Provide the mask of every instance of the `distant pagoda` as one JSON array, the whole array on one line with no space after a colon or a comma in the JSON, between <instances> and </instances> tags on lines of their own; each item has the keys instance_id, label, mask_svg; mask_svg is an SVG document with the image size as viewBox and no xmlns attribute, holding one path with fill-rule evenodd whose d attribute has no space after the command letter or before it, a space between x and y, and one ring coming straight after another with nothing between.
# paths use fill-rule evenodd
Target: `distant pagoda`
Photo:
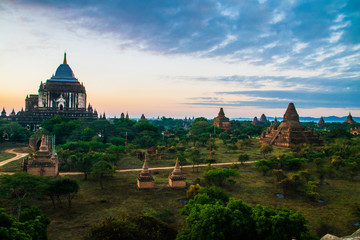
<instances>
[{"instance_id":1,"label":"distant pagoda","mask_svg":"<svg viewBox=\"0 0 360 240\"><path fill-rule=\"evenodd\" d=\"M356 123L353 119L351 113L349 113L349 116L348 114L347 119L342 123L347 123L352 124Z\"/></svg>"},{"instance_id":2,"label":"distant pagoda","mask_svg":"<svg viewBox=\"0 0 360 240\"><path fill-rule=\"evenodd\" d=\"M289 147L305 143L317 145L323 145L322 139L320 139L315 131L305 127L299 122L299 116L297 112L293 103L289 103L288 107L283 117L283 121L278 127L273 123L269 128L262 132L260 142L267 143L279 146Z\"/></svg>"},{"instance_id":3,"label":"distant pagoda","mask_svg":"<svg viewBox=\"0 0 360 240\"><path fill-rule=\"evenodd\" d=\"M253 126L257 126L261 125L261 124L256 116L253 118L251 125L252 124Z\"/></svg>"},{"instance_id":4,"label":"distant pagoda","mask_svg":"<svg viewBox=\"0 0 360 240\"><path fill-rule=\"evenodd\" d=\"M176 163L174 169L170 174L169 172L169 178L168 176L169 182L169 186L172 188L185 188L186 186L186 179L182 174L179 163L179 161L177 158Z\"/></svg>"},{"instance_id":5,"label":"distant pagoda","mask_svg":"<svg viewBox=\"0 0 360 240\"><path fill-rule=\"evenodd\" d=\"M259 121L262 123L266 123L268 121L265 115L266 114L262 114Z\"/></svg>"},{"instance_id":6,"label":"distant pagoda","mask_svg":"<svg viewBox=\"0 0 360 240\"><path fill-rule=\"evenodd\" d=\"M223 109L224 108L220 108L220 110L218 114L218 116L213 119L212 124L217 127L226 131L230 131L231 129L231 124L229 120L229 118L225 117L225 115Z\"/></svg>"},{"instance_id":7,"label":"distant pagoda","mask_svg":"<svg viewBox=\"0 0 360 240\"><path fill-rule=\"evenodd\" d=\"M138 189L149 189L154 188L154 180L149 171L149 170L146 157L145 156L145 160L142 169L142 170L139 175L138 173L137 180L137 185Z\"/></svg>"},{"instance_id":8,"label":"distant pagoda","mask_svg":"<svg viewBox=\"0 0 360 240\"><path fill-rule=\"evenodd\" d=\"M326 123L325 122L322 116L321 117L319 121L316 125L318 126L322 126Z\"/></svg>"}]
</instances>

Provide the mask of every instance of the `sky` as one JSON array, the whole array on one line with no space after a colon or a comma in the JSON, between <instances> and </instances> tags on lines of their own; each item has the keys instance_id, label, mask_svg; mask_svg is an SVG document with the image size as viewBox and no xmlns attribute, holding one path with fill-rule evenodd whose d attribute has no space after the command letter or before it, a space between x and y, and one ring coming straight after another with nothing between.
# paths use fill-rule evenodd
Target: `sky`
<instances>
[{"instance_id":1,"label":"sky","mask_svg":"<svg viewBox=\"0 0 360 240\"><path fill-rule=\"evenodd\" d=\"M289 102L294 103L300 116L344 116L351 112L353 116L360 116L360 0L334 1L330 0L304 1L291 0L285 1L258 0L214 1L210 0L194 1L173 1L149 0L144 1L74 0L1 0L0 6L0 105L9 113L13 108L17 111L24 107L26 94L37 94L40 83L49 79L63 60L63 53L67 52L67 61L79 81L84 83L87 93L87 99L99 113L105 112L107 117L119 116L121 112L128 112L131 118L139 118L143 112L147 118L161 116L180 118L196 116L214 117L218 114L220 106L224 108L226 116L232 118L260 116L263 112L268 116L283 116Z\"/></svg>"}]
</instances>

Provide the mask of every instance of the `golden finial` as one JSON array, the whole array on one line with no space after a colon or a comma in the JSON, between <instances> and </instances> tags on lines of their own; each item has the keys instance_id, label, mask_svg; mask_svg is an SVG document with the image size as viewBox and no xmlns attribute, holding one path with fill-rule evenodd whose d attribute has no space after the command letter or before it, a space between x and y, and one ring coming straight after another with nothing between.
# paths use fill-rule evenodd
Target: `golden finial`
<instances>
[{"instance_id":1,"label":"golden finial","mask_svg":"<svg viewBox=\"0 0 360 240\"><path fill-rule=\"evenodd\" d=\"M66 56L66 52L64 52L64 59L63 64L67 64Z\"/></svg>"}]
</instances>

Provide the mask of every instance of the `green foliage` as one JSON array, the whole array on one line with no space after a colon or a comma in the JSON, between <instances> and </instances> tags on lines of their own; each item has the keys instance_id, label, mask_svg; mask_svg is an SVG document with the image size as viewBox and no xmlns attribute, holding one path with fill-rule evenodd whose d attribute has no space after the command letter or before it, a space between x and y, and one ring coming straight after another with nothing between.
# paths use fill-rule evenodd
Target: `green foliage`
<instances>
[{"instance_id":1,"label":"green foliage","mask_svg":"<svg viewBox=\"0 0 360 240\"><path fill-rule=\"evenodd\" d=\"M22 127L19 123L15 122L0 121L0 132L1 134L6 133L8 134L8 137L10 141L19 142L28 142L30 136L30 132L24 127ZM0 136L0 139L2 139L2 136Z\"/></svg>"},{"instance_id":2,"label":"green foliage","mask_svg":"<svg viewBox=\"0 0 360 240\"><path fill-rule=\"evenodd\" d=\"M160 221L155 218L148 216L120 216L115 218L110 216L98 224L92 227L85 239L94 240L113 239L136 240L140 239L157 240L170 240L175 239L176 235L176 231L170 227L166 224Z\"/></svg>"},{"instance_id":3,"label":"green foliage","mask_svg":"<svg viewBox=\"0 0 360 240\"><path fill-rule=\"evenodd\" d=\"M125 144L125 139L121 137L111 137L109 140L110 144L111 142L112 144L117 146L122 145L124 146Z\"/></svg>"},{"instance_id":4,"label":"green foliage","mask_svg":"<svg viewBox=\"0 0 360 240\"><path fill-rule=\"evenodd\" d=\"M263 154L263 155L265 159L265 156L273 151L273 149L272 145L265 143L263 143L260 148L260 153Z\"/></svg>"},{"instance_id":5,"label":"green foliage","mask_svg":"<svg viewBox=\"0 0 360 240\"><path fill-rule=\"evenodd\" d=\"M18 216L20 216L22 205L29 199L43 196L46 188L46 182L47 178L33 175L29 174L25 172L19 172L12 175L2 175L0 178L0 195L9 198L13 200L14 205L16 205L18 209Z\"/></svg>"},{"instance_id":6,"label":"green foliage","mask_svg":"<svg viewBox=\"0 0 360 240\"><path fill-rule=\"evenodd\" d=\"M255 239L276 240L274 239L286 240L295 238L298 239L313 239L306 226L306 222L303 216L298 212L294 212L286 208L275 210L265 206L257 205L254 209L240 200L232 199L224 201L214 199L214 196L210 197L207 193L202 193L195 196L182 210L182 214L186 215L186 226L178 232L177 239L210 239Z\"/></svg>"},{"instance_id":7,"label":"green foliage","mask_svg":"<svg viewBox=\"0 0 360 240\"><path fill-rule=\"evenodd\" d=\"M234 177L239 175L239 171L237 169L227 168L223 168L225 169L210 167L208 170L203 173L204 178L211 184L213 184L221 186L224 184L225 180L231 177Z\"/></svg>"},{"instance_id":8,"label":"green foliage","mask_svg":"<svg viewBox=\"0 0 360 240\"><path fill-rule=\"evenodd\" d=\"M264 176L265 176L268 171L272 169L273 169L274 165L274 162L270 160L260 160L255 162L255 165L258 170L262 171Z\"/></svg>"},{"instance_id":9,"label":"green foliage","mask_svg":"<svg viewBox=\"0 0 360 240\"><path fill-rule=\"evenodd\" d=\"M86 128L81 131L81 135L80 139L84 141L90 141L96 134L96 132L92 129L88 127Z\"/></svg>"},{"instance_id":10,"label":"green foliage","mask_svg":"<svg viewBox=\"0 0 360 240\"><path fill-rule=\"evenodd\" d=\"M238 157L238 161L242 163L240 164L243 164L248 161L249 161L250 158L248 154L240 154Z\"/></svg>"},{"instance_id":11,"label":"green foliage","mask_svg":"<svg viewBox=\"0 0 360 240\"><path fill-rule=\"evenodd\" d=\"M77 181L66 177L62 177L64 178L55 179L50 181L46 190L52 201L54 209L56 206L55 201L57 201L60 208L61 206L62 208L62 198L65 198L68 204L69 209L71 206L71 202L78 192L80 187Z\"/></svg>"},{"instance_id":12,"label":"green foliage","mask_svg":"<svg viewBox=\"0 0 360 240\"><path fill-rule=\"evenodd\" d=\"M111 164L107 162L102 160L103 161L96 162L93 166L91 170L91 172L99 182L101 189L103 189L103 179L107 177L111 177L115 171L115 169Z\"/></svg>"},{"instance_id":13,"label":"green foliage","mask_svg":"<svg viewBox=\"0 0 360 240\"><path fill-rule=\"evenodd\" d=\"M23 211L23 214L19 216L21 220L17 220L12 216L7 214L4 209L0 208L0 239L5 240L34 240L32 239L41 240L47 240L46 232L47 226L50 222L47 217L43 214L36 208L31 208Z\"/></svg>"},{"instance_id":14,"label":"green foliage","mask_svg":"<svg viewBox=\"0 0 360 240\"><path fill-rule=\"evenodd\" d=\"M196 185L190 185L187 191L186 190L186 195L188 199L190 199L194 198L196 194L198 194L200 190L200 185L198 184L194 184Z\"/></svg>"},{"instance_id":15,"label":"green foliage","mask_svg":"<svg viewBox=\"0 0 360 240\"><path fill-rule=\"evenodd\" d=\"M199 149L195 147L192 147L188 149L185 152L185 154L188 160L189 159L193 164L193 168L194 170L194 166L201 163L202 161L200 154L200 153Z\"/></svg>"}]
</instances>

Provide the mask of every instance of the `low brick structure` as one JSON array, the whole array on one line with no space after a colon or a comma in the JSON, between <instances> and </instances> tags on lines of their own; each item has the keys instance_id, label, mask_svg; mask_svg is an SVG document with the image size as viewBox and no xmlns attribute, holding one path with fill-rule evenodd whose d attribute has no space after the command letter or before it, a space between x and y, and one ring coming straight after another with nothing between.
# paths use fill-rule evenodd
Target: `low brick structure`
<instances>
[{"instance_id":1,"label":"low brick structure","mask_svg":"<svg viewBox=\"0 0 360 240\"><path fill-rule=\"evenodd\" d=\"M168 176L169 182L169 186L172 188L185 188L186 186L186 179L182 174L179 163L179 161L177 158L176 163L174 169L170 174L169 172L169 178Z\"/></svg>"},{"instance_id":2,"label":"low brick structure","mask_svg":"<svg viewBox=\"0 0 360 240\"><path fill-rule=\"evenodd\" d=\"M147 160L146 157L143 165L142 170L138 175L137 178L137 185L138 189L150 189L154 188L154 180L150 173L148 167Z\"/></svg>"}]
</instances>

